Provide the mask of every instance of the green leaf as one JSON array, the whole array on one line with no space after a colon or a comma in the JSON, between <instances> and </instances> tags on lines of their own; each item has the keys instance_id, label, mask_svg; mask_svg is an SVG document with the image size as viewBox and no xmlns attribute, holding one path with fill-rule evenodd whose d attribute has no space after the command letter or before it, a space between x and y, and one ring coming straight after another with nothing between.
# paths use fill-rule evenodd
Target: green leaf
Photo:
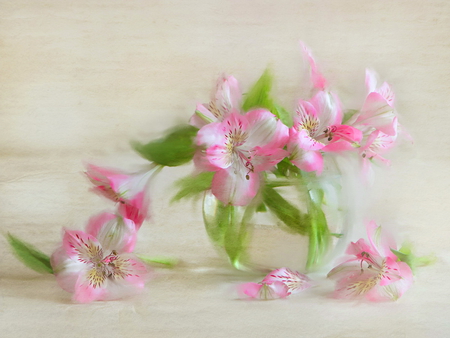
<instances>
[{"instance_id":1,"label":"green leaf","mask_svg":"<svg viewBox=\"0 0 450 338\"><path fill-rule=\"evenodd\" d=\"M400 249L398 250L391 249L392 252L397 256L398 260L407 263L410 267L414 274L417 267L422 267L433 264L435 263L437 259L434 255L430 255L417 257L412 253L413 247L411 243L404 243Z\"/></svg>"},{"instance_id":2,"label":"green leaf","mask_svg":"<svg viewBox=\"0 0 450 338\"><path fill-rule=\"evenodd\" d=\"M211 189L212 180L215 172L203 172L195 176L189 176L181 179L175 182L175 184L179 189L178 193L172 198L171 202L179 201L184 198L191 198L196 196L206 190Z\"/></svg>"},{"instance_id":3,"label":"green leaf","mask_svg":"<svg viewBox=\"0 0 450 338\"><path fill-rule=\"evenodd\" d=\"M309 241L307 265L307 270L313 270L319 267L323 260L324 256L328 253L331 237L327 222L326 217L321 207L322 203L315 202L315 197L312 197L313 193L314 192L310 191L310 199L308 207L308 211L310 218ZM313 195L324 195L320 191Z\"/></svg>"},{"instance_id":4,"label":"green leaf","mask_svg":"<svg viewBox=\"0 0 450 338\"><path fill-rule=\"evenodd\" d=\"M245 96L245 99L242 106L243 110L247 111L253 108L263 108L272 109L273 105L273 101L270 96L270 92L272 87L273 79L271 72L267 68L259 79L248 92Z\"/></svg>"},{"instance_id":5,"label":"green leaf","mask_svg":"<svg viewBox=\"0 0 450 338\"><path fill-rule=\"evenodd\" d=\"M42 273L48 273L52 274L53 270L50 261L50 257L35 248L30 244L20 240L16 237L8 233L6 236L9 243L13 251L17 258L25 265L31 269L37 272Z\"/></svg>"},{"instance_id":6,"label":"green leaf","mask_svg":"<svg viewBox=\"0 0 450 338\"><path fill-rule=\"evenodd\" d=\"M263 196L263 201L270 211L276 216L287 226L292 230L297 233L304 235L309 234L309 226L308 217L300 212L300 210L294 206L285 199L273 188L267 185L264 187L262 192Z\"/></svg>"},{"instance_id":7,"label":"green leaf","mask_svg":"<svg viewBox=\"0 0 450 338\"><path fill-rule=\"evenodd\" d=\"M179 262L178 258L158 256L152 257L151 257L143 255L137 255L137 257L145 263L149 265L161 265L164 267L170 268L174 268Z\"/></svg>"},{"instance_id":8,"label":"green leaf","mask_svg":"<svg viewBox=\"0 0 450 338\"><path fill-rule=\"evenodd\" d=\"M273 85L273 77L269 69L266 69L262 75L249 91L249 92L245 94L245 99L242 107L244 111L248 111L253 108L263 108L267 109L280 119L282 123L283 123L289 128L293 126L293 120L291 114L287 110L275 103L270 93Z\"/></svg>"},{"instance_id":9,"label":"green leaf","mask_svg":"<svg viewBox=\"0 0 450 338\"><path fill-rule=\"evenodd\" d=\"M229 205L225 205L213 196L205 196L203 215L205 227L209 237L216 246L224 250L230 261L233 266L238 269L246 269L242 262L244 258L247 238L247 224L248 220L256 209L247 207L241 220L236 206Z\"/></svg>"},{"instance_id":10,"label":"green leaf","mask_svg":"<svg viewBox=\"0 0 450 338\"><path fill-rule=\"evenodd\" d=\"M291 163L288 158L285 158L277 164L274 171L275 176L280 177L295 177L300 175L301 173L300 169Z\"/></svg>"},{"instance_id":11,"label":"green leaf","mask_svg":"<svg viewBox=\"0 0 450 338\"><path fill-rule=\"evenodd\" d=\"M138 142L132 142L131 144L134 150L144 158L157 164L165 166L178 166L186 163L192 160L196 149L193 140L199 130L195 127L188 125L184 126L180 126L172 130L165 136L159 139L150 142L146 144L142 144Z\"/></svg>"},{"instance_id":12,"label":"green leaf","mask_svg":"<svg viewBox=\"0 0 450 338\"><path fill-rule=\"evenodd\" d=\"M273 104L273 107L270 109L272 113L278 117L288 128L291 128L293 125L293 119L291 115L287 110L280 106L276 104Z\"/></svg>"},{"instance_id":13,"label":"green leaf","mask_svg":"<svg viewBox=\"0 0 450 338\"><path fill-rule=\"evenodd\" d=\"M342 119L342 124L346 124L355 114L359 112L358 110L353 109L349 109L344 112L343 121Z\"/></svg>"}]
</instances>

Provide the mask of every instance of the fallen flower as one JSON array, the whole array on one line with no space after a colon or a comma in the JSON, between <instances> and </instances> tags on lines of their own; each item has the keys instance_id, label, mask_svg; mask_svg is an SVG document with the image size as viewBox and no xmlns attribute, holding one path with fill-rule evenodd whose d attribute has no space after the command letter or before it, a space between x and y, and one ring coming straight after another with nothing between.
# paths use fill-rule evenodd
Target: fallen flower
<instances>
[{"instance_id":1,"label":"fallen flower","mask_svg":"<svg viewBox=\"0 0 450 338\"><path fill-rule=\"evenodd\" d=\"M147 192L147 187L149 179L155 168L143 174L127 174L118 170L99 167L91 164L86 164L87 169L86 174L89 179L94 185L93 191L119 204L119 211L124 217L133 221L138 230L148 215L148 210L150 201Z\"/></svg>"},{"instance_id":2,"label":"fallen flower","mask_svg":"<svg viewBox=\"0 0 450 338\"><path fill-rule=\"evenodd\" d=\"M97 300L107 300L118 299L137 292L143 289L148 273L146 266L132 254L125 251L127 241L108 241L108 228L105 232L100 229L97 233L102 234L97 238L90 234L80 231L64 230L62 247L55 251L51 257L51 264L58 283L65 290L74 294L74 300L81 303L86 303Z\"/></svg>"},{"instance_id":3,"label":"fallen flower","mask_svg":"<svg viewBox=\"0 0 450 338\"><path fill-rule=\"evenodd\" d=\"M284 298L294 293L297 293L306 289L313 285L311 281L307 276L296 271L293 271L288 268L280 268L271 272L259 283L246 283L238 286L238 293L242 296L257 299L266 300Z\"/></svg>"},{"instance_id":4,"label":"fallen flower","mask_svg":"<svg viewBox=\"0 0 450 338\"><path fill-rule=\"evenodd\" d=\"M367 229L369 244L363 239L351 243L345 253L356 257L350 258L343 263L337 266L328 273L328 277L337 280L336 287L334 294L336 298L365 298L371 301L397 300L412 285L413 279L412 271L406 263L398 261L397 257L391 250L397 248L391 237L381 235L381 227L378 227L373 221L368 224Z\"/></svg>"}]
</instances>

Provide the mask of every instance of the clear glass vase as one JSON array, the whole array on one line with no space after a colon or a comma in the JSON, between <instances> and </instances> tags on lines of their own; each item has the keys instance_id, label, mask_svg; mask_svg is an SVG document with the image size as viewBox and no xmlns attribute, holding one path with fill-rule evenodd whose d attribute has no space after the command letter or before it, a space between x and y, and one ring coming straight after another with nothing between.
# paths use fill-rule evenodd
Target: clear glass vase
<instances>
[{"instance_id":1,"label":"clear glass vase","mask_svg":"<svg viewBox=\"0 0 450 338\"><path fill-rule=\"evenodd\" d=\"M320 268L330 261L330 258L342 251L355 218L350 196L346 190L345 179L342 175L324 175L323 176L307 175L291 180L276 180L266 181L257 197L247 206L239 206L223 205L209 190L205 193L203 201L203 217L207 234L219 252L226 257L234 268L241 270L260 270L265 271L285 266L300 271L312 271Z\"/></svg>"}]
</instances>

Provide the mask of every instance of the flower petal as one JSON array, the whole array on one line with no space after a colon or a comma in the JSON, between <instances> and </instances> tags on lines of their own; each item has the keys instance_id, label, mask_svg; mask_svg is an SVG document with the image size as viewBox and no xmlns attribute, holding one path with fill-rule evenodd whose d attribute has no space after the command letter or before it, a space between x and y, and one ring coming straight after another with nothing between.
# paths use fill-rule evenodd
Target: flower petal
<instances>
[{"instance_id":1,"label":"flower petal","mask_svg":"<svg viewBox=\"0 0 450 338\"><path fill-rule=\"evenodd\" d=\"M100 261L103 257L103 251L100 244L94 236L85 233L81 231L73 230L75 231L68 230L66 229L63 236L63 246L66 251L67 255L71 258L79 261L83 263L95 263Z\"/></svg>"},{"instance_id":2,"label":"flower petal","mask_svg":"<svg viewBox=\"0 0 450 338\"><path fill-rule=\"evenodd\" d=\"M321 90L325 88L327 86L327 82L323 75L319 72L317 68L316 63L309 48L302 42L300 40L300 45L304 56L307 61L309 64L311 71L311 80L313 84L314 88L321 89Z\"/></svg>"},{"instance_id":3,"label":"flower petal","mask_svg":"<svg viewBox=\"0 0 450 338\"><path fill-rule=\"evenodd\" d=\"M381 131L386 134L391 136L396 134L396 130L393 124L393 121L395 117L395 113L393 108L389 105L385 98L384 98L378 93L372 91L367 97L364 103L360 114L357 118L355 123L356 125L361 124L361 125L370 126Z\"/></svg>"},{"instance_id":4,"label":"flower petal","mask_svg":"<svg viewBox=\"0 0 450 338\"><path fill-rule=\"evenodd\" d=\"M241 296L247 296L251 298L263 300L271 300L276 299L285 298L289 295L287 286L284 283L277 281L270 283L249 283L243 284L238 287L238 291Z\"/></svg>"},{"instance_id":5,"label":"flower petal","mask_svg":"<svg viewBox=\"0 0 450 338\"><path fill-rule=\"evenodd\" d=\"M280 148L273 148L263 147L265 148L256 147L253 156L251 160L255 172L259 172L271 169L274 166L290 154L286 151Z\"/></svg>"},{"instance_id":6,"label":"flower petal","mask_svg":"<svg viewBox=\"0 0 450 338\"><path fill-rule=\"evenodd\" d=\"M226 169L222 169L216 172L212 181L212 193L223 203L238 206L243 206L248 204L255 196L258 190L260 183L259 175L253 172L249 171L243 166L234 166Z\"/></svg>"},{"instance_id":7,"label":"flower petal","mask_svg":"<svg viewBox=\"0 0 450 338\"><path fill-rule=\"evenodd\" d=\"M323 130L329 126L334 125L338 125L342 123L342 119L343 115L340 101L338 97L335 93L327 91L319 91L309 102L313 105L317 113L317 116L320 121L319 131Z\"/></svg>"},{"instance_id":8,"label":"flower petal","mask_svg":"<svg viewBox=\"0 0 450 338\"><path fill-rule=\"evenodd\" d=\"M288 268L281 268L273 271L268 274L262 281L262 283L270 284L276 282L280 282L286 285L288 290L288 294L297 293L308 288L312 286L311 280L307 276L296 271L293 271Z\"/></svg>"},{"instance_id":9,"label":"flower petal","mask_svg":"<svg viewBox=\"0 0 450 338\"><path fill-rule=\"evenodd\" d=\"M101 245L104 252L108 253L114 250L119 253L126 252L132 252L134 248L137 238L137 230L133 221L129 220L108 212L104 212L90 219L86 228L86 233L90 234L96 238Z\"/></svg>"},{"instance_id":10,"label":"flower petal","mask_svg":"<svg viewBox=\"0 0 450 338\"><path fill-rule=\"evenodd\" d=\"M247 131L248 137L245 143L245 149L252 149L256 147L264 147L264 146L276 148L277 147L282 148L287 143L288 137L288 128L280 121L276 119L275 115L268 111L263 109L249 111L245 116L248 122Z\"/></svg>"}]
</instances>

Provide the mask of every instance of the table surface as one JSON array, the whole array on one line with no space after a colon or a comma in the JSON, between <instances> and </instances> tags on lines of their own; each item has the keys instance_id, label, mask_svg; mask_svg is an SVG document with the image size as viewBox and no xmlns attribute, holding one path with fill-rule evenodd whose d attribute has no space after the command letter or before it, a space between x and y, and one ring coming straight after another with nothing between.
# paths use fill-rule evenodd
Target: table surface
<instances>
[{"instance_id":1,"label":"table surface","mask_svg":"<svg viewBox=\"0 0 450 338\"><path fill-rule=\"evenodd\" d=\"M168 203L174 192L172 182L191 171L191 166L167 169L152 183L152 219L141 228L137 252L181 258L181 264L172 270L157 268L143 295L118 301L74 304L69 294L58 288L52 275L40 275L22 266L10 252L5 239L0 239L0 336L5 337L377 337L450 337L450 258L448 221L450 145L450 103L450 2L446 1L230 1L56 1L0 1L0 203L1 233L11 232L50 254L60 243L62 227L81 229L90 216L111 206L106 201L88 192L89 186L81 174L84 160L131 170L144 163L129 147L129 140L150 141L175 124L189 120L196 103L207 101L216 78L222 73L233 74L247 89L269 64L276 76L275 93L286 107L294 109L296 99L310 95L298 43L302 39L312 50L323 72L346 105L357 108L364 96L364 68L373 67L394 89L401 123L414 140L414 145L404 141L391 157L392 167L376 170L376 187L365 198L370 201L366 216L397 228L399 235L415 244L418 254L436 254L438 262L417 272L413 287L396 303L374 303L339 301L328 296L334 286L317 274L320 285L305 293L281 301L255 302L237 300L232 291L237 282L257 281L259 277L233 271L211 246L203 228L200 202Z\"/></svg>"}]
</instances>

